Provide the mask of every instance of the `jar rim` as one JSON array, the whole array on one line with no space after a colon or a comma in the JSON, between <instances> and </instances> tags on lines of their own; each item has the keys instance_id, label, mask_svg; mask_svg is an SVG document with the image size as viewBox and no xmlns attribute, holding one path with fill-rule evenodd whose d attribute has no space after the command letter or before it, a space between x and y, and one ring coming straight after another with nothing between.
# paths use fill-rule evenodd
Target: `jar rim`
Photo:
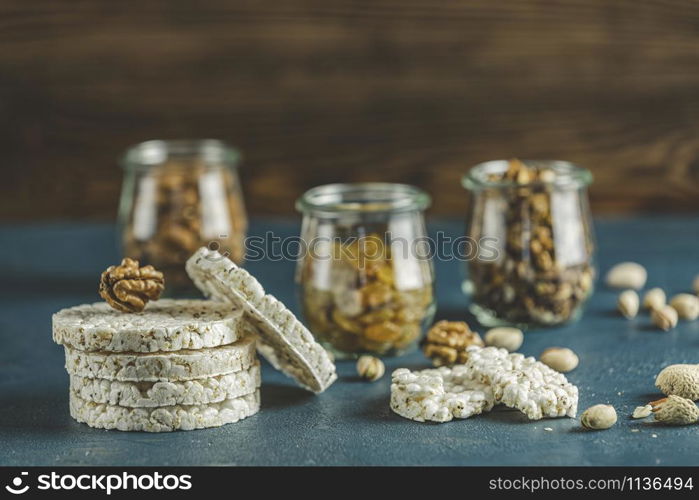
<instances>
[{"instance_id":1,"label":"jar rim","mask_svg":"<svg viewBox=\"0 0 699 500\"><path fill-rule=\"evenodd\" d=\"M209 163L219 163L231 166L238 166L241 156L238 150L223 141L216 139L174 139L166 140L158 139L145 141L131 146L127 148L122 158L121 164L124 169L130 169L147 168L165 163L169 158L186 157L198 157Z\"/></svg>"},{"instance_id":2,"label":"jar rim","mask_svg":"<svg viewBox=\"0 0 699 500\"><path fill-rule=\"evenodd\" d=\"M418 187L406 184L396 183L368 182L364 183L336 183L317 186L306 191L302 196L297 199L295 206L299 212L323 215L362 214L390 213L426 210L431 204L431 198L429 194Z\"/></svg>"},{"instance_id":3,"label":"jar rim","mask_svg":"<svg viewBox=\"0 0 699 500\"><path fill-rule=\"evenodd\" d=\"M467 189L474 190L493 188L506 188L528 186L585 187L593 182L593 174L587 169L571 162L560 160L528 160L524 159L520 161L525 165L540 168L544 167L552 170L555 174L552 180L543 181L538 180L525 184L520 184L512 180L494 180L488 179L487 175L494 173L504 173L508 168L509 160L493 160L480 163L472 167L462 178L462 186Z\"/></svg>"}]
</instances>

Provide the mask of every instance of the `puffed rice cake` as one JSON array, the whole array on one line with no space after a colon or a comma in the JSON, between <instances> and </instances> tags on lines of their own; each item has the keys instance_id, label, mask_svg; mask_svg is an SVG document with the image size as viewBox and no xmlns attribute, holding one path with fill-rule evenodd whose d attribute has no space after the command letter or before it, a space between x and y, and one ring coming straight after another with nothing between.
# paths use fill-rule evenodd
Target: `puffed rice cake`
<instances>
[{"instance_id":1,"label":"puffed rice cake","mask_svg":"<svg viewBox=\"0 0 699 500\"><path fill-rule=\"evenodd\" d=\"M252 393L260 387L261 380L260 365L257 363L246 369L224 375L184 381L129 382L81 377L74 375L70 375L70 390L83 400L99 403L136 408L141 407L155 407L179 405L197 405L214 403L243 396Z\"/></svg>"},{"instance_id":2,"label":"puffed rice cake","mask_svg":"<svg viewBox=\"0 0 699 500\"><path fill-rule=\"evenodd\" d=\"M576 417L578 402L578 388L569 382L565 376L533 358L517 353L510 353L505 349L493 347L468 347L468 360L463 366L473 380L491 387L496 402L521 411L531 420L537 420L546 417Z\"/></svg>"},{"instance_id":3,"label":"puffed rice cake","mask_svg":"<svg viewBox=\"0 0 699 500\"><path fill-rule=\"evenodd\" d=\"M255 339L251 336L247 336L235 343L216 347L196 350L183 350L171 352L141 353L84 352L65 346L66 368L69 374L82 377L133 382L182 381L219 376L249 368L256 363Z\"/></svg>"},{"instance_id":4,"label":"puffed rice cake","mask_svg":"<svg viewBox=\"0 0 699 500\"><path fill-rule=\"evenodd\" d=\"M252 393L238 398L228 399L215 403L200 405L179 405L151 408L131 408L91 402L83 399L72 392L70 394L70 414L75 420L95 428L112 429L128 431L163 432L179 430L190 430L221 426L226 424L233 423L257 413L260 407L259 389Z\"/></svg>"},{"instance_id":5,"label":"puffed rice cake","mask_svg":"<svg viewBox=\"0 0 699 500\"><path fill-rule=\"evenodd\" d=\"M230 344L240 339L242 309L212 301L162 299L148 303L144 311L139 313L125 313L114 309L104 302L82 305L61 310L52 316L54 342L82 351L125 352L157 352L207 348Z\"/></svg>"},{"instance_id":6,"label":"puffed rice cake","mask_svg":"<svg viewBox=\"0 0 699 500\"><path fill-rule=\"evenodd\" d=\"M468 358L465 364L413 372L406 369L397 369L392 376L391 397L390 406L395 413L412 420L445 422L457 418L466 418L491 409L496 403L520 410L531 420L564 416L575 417L578 403L578 388L567 380L565 376L531 357L525 357L518 353L510 353L502 348L472 346L467 349Z\"/></svg>"},{"instance_id":7,"label":"puffed rice cake","mask_svg":"<svg viewBox=\"0 0 699 500\"><path fill-rule=\"evenodd\" d=\"M437 369L429 369L413 372L404 368L395 370L392 375L390 407L396 413L402 417L421 422L428 421L447 422L455 418L463 419L491 410L494 405L494 398L490 388L469 378L467 372L457 365L453 368L442 367Z\"/></svg>"},{"instance_id":8,"label":"puffed rice cake","mask_svg":"<svg viewBox=\"0 0 699 500\"><path fill-rule=\"evenodd\" d=\"M296 380L299 385L313 392L321 393L337 379L335 367L326 350L316 342L312 335L300 321L279 301L271 295L265 293L264 289L256 279L220 253L202 247L186 262L186 269L191 279L205 295L219 301L232 304L243 309L247 325L253 327L258 339L258 351L277 369Z\"/></svg>"}]
</instances>

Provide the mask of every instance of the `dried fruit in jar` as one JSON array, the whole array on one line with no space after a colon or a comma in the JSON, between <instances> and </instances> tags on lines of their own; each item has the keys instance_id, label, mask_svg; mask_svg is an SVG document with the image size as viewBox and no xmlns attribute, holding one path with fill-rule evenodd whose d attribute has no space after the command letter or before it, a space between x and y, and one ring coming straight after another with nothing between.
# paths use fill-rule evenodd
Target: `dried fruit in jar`
<instances>
[{"instance_id":1,"label":"dried fruit in jar","mask_svg":"<svg viewBox=\"0 0 699 500\"><path fill-rule=\"evenodd\" d=\"M362 238L349 238L347 243L334 242L330 250L331 262L317 262L310 258L304 264L301 274L302 300L305 317L314 334L328 346L342 353L360 353L389 354L403 351L415 344L421 335L423 322L428 321L433 313L433 294L431 280L417 279L418 286L410 288L400 286L396 274L390 248L385 242L381 232L373 232ZM315 277L317 273L326 273L330 276L326 290L317 285ZM326 266L323 271L317 270L321 265Z\"/></svg>"}]
</instances>

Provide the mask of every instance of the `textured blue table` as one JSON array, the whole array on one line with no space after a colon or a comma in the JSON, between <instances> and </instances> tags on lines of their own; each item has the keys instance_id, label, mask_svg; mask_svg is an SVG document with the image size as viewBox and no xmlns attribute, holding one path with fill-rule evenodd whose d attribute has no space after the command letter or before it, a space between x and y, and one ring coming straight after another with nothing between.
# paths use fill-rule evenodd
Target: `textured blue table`
<instances>
[{"instance_id":1,"label":"textured blue table","mask_svg":"<svg viewBox=\"0 0 699 500\"><path fill-rule=\"evenodd\" d=\"M528 422L516 411L498 410L487 415L441 425L412 423L393 414L388 407L390 377L370 385L357 380L352 362L339 362L339 380L322 396L309 395L268 365L264 367L262 412L239 423L218 429L162 434L126 433L90 429L71 420L67 409L68 380L63 367L63 349L51 343L50 314L64 307L97 300L96 284L100 271L118 260L113 228L106 225L0 226L0 383L0 465L201 465L212 464L269 465L425 464L442 465L610 465L699 464L699 427L666 428L628 418L633 408L659 396L653 387L654 375L666 364L699 361L699 321L683 323L667 334L651 328L646 314L628 322L614 314L616 294L599 288L579 323L561 328L528 332L522 352L534 356L550 345L569 346L579 354L582 363L569 377L580 388L580 408L597 403L612 403L621 417L610 431L584 432L575 418ZM650 286L663 286L670 294L689 290L692 277L699 272L699 219L678 217L596 221L602 272L620 260L635 260L648 266ZM454 262L437 263L439 318L467 319L465 299L461 294L459 265ZM271 292L295 308L292 262L255 262L247 266ZM256 235L270 229L283 236L297 233L298 221L255 220L251 231ZM428 366L420 353L387 361L387 369ZM458 235L462 223L433 221L430 228Z\"/></svg>"}]
</instances>

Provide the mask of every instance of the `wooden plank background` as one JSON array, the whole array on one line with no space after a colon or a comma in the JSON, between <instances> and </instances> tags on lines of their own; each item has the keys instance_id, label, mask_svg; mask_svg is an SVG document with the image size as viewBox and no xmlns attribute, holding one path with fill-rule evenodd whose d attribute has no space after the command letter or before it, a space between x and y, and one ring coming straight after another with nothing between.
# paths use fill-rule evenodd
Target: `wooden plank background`
<instances>
[{"instance_id":1,"label":"wooden plank background","mask_svg":"<svg viewBox=\"0 0 699 500\"><path fill-rule=\"evenodd\" d=\"M249 211L256 214L293 214L293 200L308 187L327 182L379 180L410 182L426 188L435 198L432 213L459 215L467 203L458 179L469 166L481 161L512 156L568 159L590 167L597 178L591 194L596 213L639 211L698 211L699 198L699 2L686 0L424 0L162 1L109 1L1 0L0 5L0 140L1 148L0 219L9 220L60 218L112 219L116 212L121 176L116 160L127 145L150 138L217 137L238 145L247 157L242 172Z\"/></svg>"}]
</instances>

